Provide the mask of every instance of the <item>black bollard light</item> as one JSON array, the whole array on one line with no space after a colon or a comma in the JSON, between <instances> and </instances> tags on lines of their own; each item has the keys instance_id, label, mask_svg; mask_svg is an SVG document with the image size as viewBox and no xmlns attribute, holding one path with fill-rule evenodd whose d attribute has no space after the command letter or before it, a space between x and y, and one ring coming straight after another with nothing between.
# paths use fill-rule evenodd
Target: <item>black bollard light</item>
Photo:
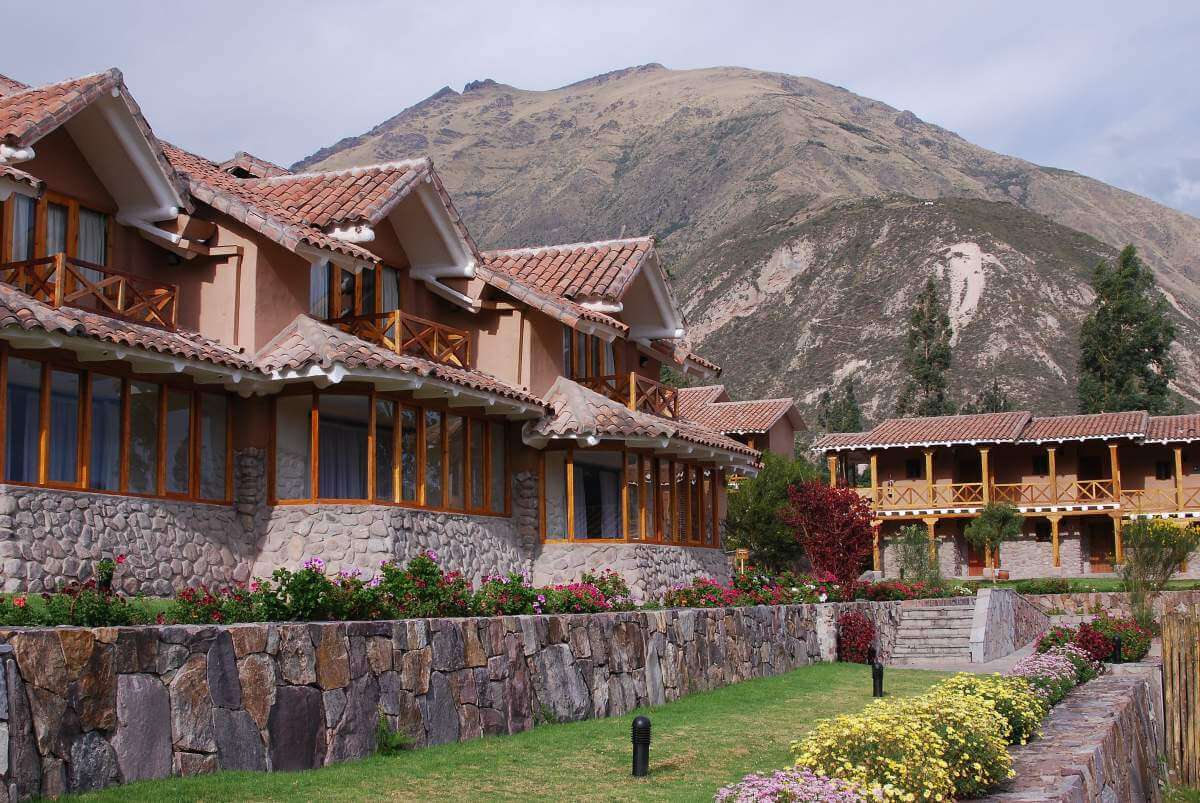
<instances>
[{"instance_id":1,"label":"black bollard light","mask_svg":"<svg viewBox=\"0 0 1200 803\"><path fill-rule=\"evenodd\" d=\"M638 716L632 722L632 742L633 746L632 773L633 777L645 777L648 773L650 743L651 739L651 721L646 716Z\"/></svg>"},{"instance_id":2,"label":"black bollard light","mask_svg":"<svg viewBox=\"0 0 1200 803\"><path fill-rule=\"evenodd\" d=\"M884 696L883 678L884 666L881 662L876 662L872 665L873 697L880 698Z\"/></svg>"},{"instance_id":3,"label":"black bollard light","mask_svg":"<svg viewBox=\"0 0 1200 803\"><path fill-rule=\"evenodd\" d=\"M868 647L867 654L866 658L869 665L874 665L876 662L876 658L877 654L875 646L872 645Z\"/></svg>"},{"instance_id":4,"label":"black bollard light","mask_svg":"<svg viewBox=\"0 0 1200 803\"><path fill-rule=\"evenodd\" d=\"M1114 648L1111 657L1111 663L1118 664L1123 663L1122 652L1122 640L1120 635L1115 635L1113 639Z\"/></svg>"}]
</instances>

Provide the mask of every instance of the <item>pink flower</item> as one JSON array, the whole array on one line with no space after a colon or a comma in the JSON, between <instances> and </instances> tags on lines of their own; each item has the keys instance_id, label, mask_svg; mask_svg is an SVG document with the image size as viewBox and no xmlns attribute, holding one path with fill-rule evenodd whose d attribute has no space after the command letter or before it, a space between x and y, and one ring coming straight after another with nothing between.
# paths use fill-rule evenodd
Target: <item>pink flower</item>
<instances>
[{"instance_id":1,"label":"pink flower","mask_svg":"<svg viewBox=\"0 0 1200 803\"><path fill-rule=\"evenodd\" d=\"M27 598L23 596L13 597L13 604L18 608L25 608L27 603Z\"/></svg>"},{"instance_id":2,"label":"pink flower","mask_svg":"<svg viewBox=\"0 0 1200 803\"><path fill-rule=\"evenodd\" d=\"M117 565L123 565L126 561L126 555L123 554L116 556L115 561Z\"/></svg>"}]
</instances>

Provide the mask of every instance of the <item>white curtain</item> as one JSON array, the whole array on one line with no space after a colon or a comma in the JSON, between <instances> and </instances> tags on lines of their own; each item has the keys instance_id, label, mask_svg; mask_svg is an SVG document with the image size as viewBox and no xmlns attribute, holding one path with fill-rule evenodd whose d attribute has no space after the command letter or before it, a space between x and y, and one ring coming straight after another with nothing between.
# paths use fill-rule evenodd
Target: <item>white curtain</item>
<instances>
[{"instance_id":1,"label":"white curtain","mask_svg":"<svg viewBox=\"0 0 1200 803\"><path fill-rule=\"evenodd\" d=\"M365 499L367 487L367 427L362 423L333 419L322 416L320 421L319 442L319 497L329 499Z\"/></svg>"},{"instance_id":2,"label":"white curtain","mask_svg":"<svg viewBox=\"0 0 1200 803\"><path fill-rule=\"evenodd\" d=\"M396 269L385 266L382 270L382 279L383 283L382 292L382 311L387 312L400 308L399 273Z\"/></svg>"},{"instance_id":3,"label":"white curtain","mask_svg":"<svg viewBox=\"0 0 1200 803\"><path fill-rule=\"evenodd\" d=\"M11 357L8 365L9 375L7 389L7 412L6 479L21 482L36 482L39 478L40 384L40 364Z\"/></svg>"},{"instance_id":4,"label":"white curtain","mask_svg":"<svg viewBox=\"0 0 1200 803\"><path fill-rule=\"evenodd\" d=\"M91 410L91 441L89 482L92 489L114 491L119 489L120 467L120 414L121 408L120 381L107 378L94 377L92 385Z\"/></svg>"},{"instance_id":5,"label":"white curtain","mask_svg":"<svg viewBox=\"0 0 1200 803\"><path fill-rule=\"evenodd\" d=\"M330 267L328 262L312 265L310 271L310 315L319 320L326 320L329 316L329 301Z\"/></svg>"},{"instance_id":6,"label":"white curtain","mask_svg":"<svg viewBox=\"0 0 1200 803\"><path fill-rule=\"evenodd\" d=\"M49 478L53 481L70 483L75 481L77 476L78 443L79 395L78 378L73 376L67 379L65 388L56 381L51 383L50 422Z\"/></svg>"},{"instance_id":7,"label":"white curtain","mask_svg":"<svg viewBox=\"0 0 1200 803\"><path fill-rule=\"evenodd\" d=\"M13 204L13 212L12 261L21 261L34 259L36 203L34 200L25 196L14 195L10 197Z\"/></svg>"},{"instance_id":8,"label":"white curtain","mask_svg":"<svg viewBox=\"0 0 1200 803\"><path fill-rule=\"evenodd\" d=\"M46 221L47 229L46 252L47 256L67 252L67 237L68 211L66 207L58 204L49 203L47 207L47 216Z\"/></svg>"},{"instance_id":9,"label":"white curtain","mask_svg":"<svg viewBox=\"0 0 1200 803\"><path fill-rule=\"evenodd\" d=\"M79 214L77 251L76 256L80 260L98 265L105 265L107 253L107 217L103 214L80 207ZM88 281L97 282L103 278L103 273L92 269L80 268L79 271Z\"/></svg>"}]
</instances>

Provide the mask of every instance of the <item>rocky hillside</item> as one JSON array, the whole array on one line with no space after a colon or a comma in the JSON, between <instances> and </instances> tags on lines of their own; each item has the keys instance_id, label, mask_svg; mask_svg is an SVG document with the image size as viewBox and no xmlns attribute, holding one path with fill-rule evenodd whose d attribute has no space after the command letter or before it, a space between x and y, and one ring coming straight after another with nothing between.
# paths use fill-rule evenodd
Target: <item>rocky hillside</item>
<instances>
[{"instance_id":1,"label":"rocky hillside","mask_svg":"<svg viewBox=\"0 0 1200 803\"><path fill-rule=\"evenodd\" d=\"M812 79L734 68L676 71L649 64L596 77L552 91L525 91L491 81L472 82L460 93L446 88L358 137L347 138L298 163L297 169L332 168L430 153L482 247L512 246L652 233L660 238L702 352L726 365L726 378L738 394L792 394L809 403L831 379L857 370L872 414L886 414L896 394L904 314L930 271L948 277L956 328L955 385L961 399L994 372L1006 379L1015 399L1045 413L1071 410L1077 324L1089 299L1085 278L1096 260L1133 241L1155 267L1181 322L1179 390L1192 406L1200 399L1200 378L1194 358L1200 331L1200 220L1078 174L1043 167L982 149L912 114Z\"/></svg>"}]
</instances>

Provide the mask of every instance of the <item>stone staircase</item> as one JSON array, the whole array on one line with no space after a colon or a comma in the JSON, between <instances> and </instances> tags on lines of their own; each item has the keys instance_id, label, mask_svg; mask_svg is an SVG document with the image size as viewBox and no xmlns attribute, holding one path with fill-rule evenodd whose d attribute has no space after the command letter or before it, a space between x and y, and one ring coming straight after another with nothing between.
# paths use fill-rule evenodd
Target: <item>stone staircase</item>
<instances>
[{"instance_id":1,"label":"stone staircase","mask_svg":"<svg viewBox=\"0 0 1200 803\"><path fill-rule=\"evenodd\" d=\"M970 642L974 612L974 598L960 598L956 600L925 600L919 606L906 603L902 608L891 663L899 665L916 662L924 663L941 660L966 663L971 660Z\"/></svg>"}]
</instances>

